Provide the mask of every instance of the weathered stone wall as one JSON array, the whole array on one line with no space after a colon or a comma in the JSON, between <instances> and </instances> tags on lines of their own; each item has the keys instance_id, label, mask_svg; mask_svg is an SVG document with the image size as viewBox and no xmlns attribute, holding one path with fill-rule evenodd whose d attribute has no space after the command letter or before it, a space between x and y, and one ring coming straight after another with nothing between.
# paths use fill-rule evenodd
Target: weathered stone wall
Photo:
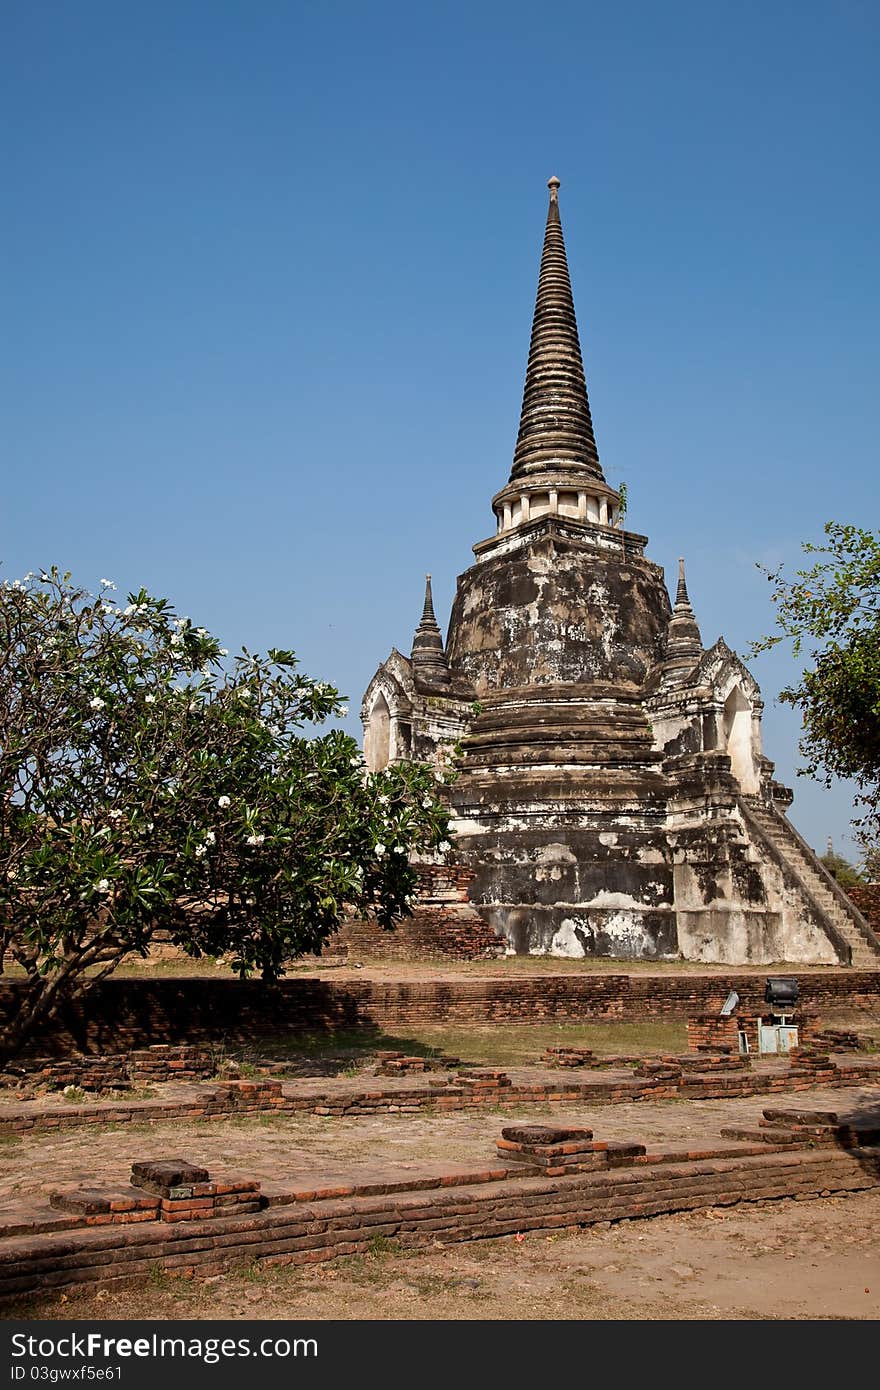
<instances>
[{"instance_id":1,"label":"weathered stone wall","mask_svg":"<svg viewBox=\"0 0 880 1390\"><path fill-rule=\"evenodd\" d=\"M75 1051L108 1053L133 1050L151 1043L249 1043L290 1033L350 1028L388 1029L402 1024L623 1021L687 1017L719 1010L731 989L739 994L743 1011L757 1013L762 1010L765 976L730 973L707 976L581 975L424 981L412 984L362 980L332 982L314 977L287 980L271 987L256 981L204 979L109 979L98 986L83 1003L69 1006L46 1034L33 1040L32 1055L63 1056ZM801 1004L818 1010L847 1007L876 1008L880 1002L880 972L841 970L798 975ZM8 981L0 990L0 1026L16 1009L16 987Z\"/></svg>"},{"instance_id":2,"label":"weathered stone wall","mask_svg":"<svg viewBox=\"0 0 880 1390\"><path fill-rule=\"evenodd\" d=\"M557 683L609 681L641 685L651 667L662 657L671 609L661 569L641 556L623 560L618 550L610 552L586 541L586 535L566 535L564 522L548 519L543 533L533 533L522 547L492 556L475 565L459 578L446 647L452 669L467 676L480 699L488 691Z\"/></svg>"}]
</instances>

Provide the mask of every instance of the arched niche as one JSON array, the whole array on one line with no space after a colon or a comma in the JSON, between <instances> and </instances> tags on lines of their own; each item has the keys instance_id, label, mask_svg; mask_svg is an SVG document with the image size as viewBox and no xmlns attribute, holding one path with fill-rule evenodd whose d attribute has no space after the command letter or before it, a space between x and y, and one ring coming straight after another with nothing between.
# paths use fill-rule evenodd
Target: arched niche
<instances>
[{"instance_id":1,"label":"arched niche","mask_svg":"<svg viewBox=\"0 0 880 1390\"><path fill-rule=\"evenodd\" d=\"M745 792L751 794L758 791L758 781L755 771L752 744L752 708L741 687L737 684L731 691L724 704L722 725L727 753L731 761L731 768Z\"/></svg>"},{"instance_id":2,"label":"arched niche","mask_svg":"<svg viewBox=\"0 0 880 1390\"><path fill-rule=\"evenodd\" d=\"M389 764L391 752L391 712L385 696L379 691L371 707L365 730L364 743L364 755L368 771L375 772L383 770Z\"/></svg>"}]
</instances>

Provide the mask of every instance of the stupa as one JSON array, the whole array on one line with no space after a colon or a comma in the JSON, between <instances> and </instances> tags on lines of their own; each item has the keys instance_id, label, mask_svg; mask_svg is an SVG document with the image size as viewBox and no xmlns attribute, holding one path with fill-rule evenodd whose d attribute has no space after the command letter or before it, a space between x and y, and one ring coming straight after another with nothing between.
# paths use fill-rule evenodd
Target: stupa
<instances>
[{"instance_id":1,"label":"stupa","mask_svg":"<svg viewBox=\"0 0 880 1390\"><path fill-rule=\"evenodd\" d=\"M469 870L469 899L509 952L628 959L680 959L731 964L793 962L876 966L880 953L864 920L784 814L792 798L761 749L761 692L746 666L721 638L705 649L680 562L675 602L671 605L662 569L646 556L647 537L626 529L621 496L603 476L593 428L559 209L559 179L552 178L520 422L509 481L492 499L496 533L473 546L475 561L459 578L445 643L434 613L430 578L409 657L394 649L369 683L363 702L364 752L370 770L402 757L437 763L456 751L457 778L447 791L454 815L455 860Z\"/></svg>"}]
</instances>

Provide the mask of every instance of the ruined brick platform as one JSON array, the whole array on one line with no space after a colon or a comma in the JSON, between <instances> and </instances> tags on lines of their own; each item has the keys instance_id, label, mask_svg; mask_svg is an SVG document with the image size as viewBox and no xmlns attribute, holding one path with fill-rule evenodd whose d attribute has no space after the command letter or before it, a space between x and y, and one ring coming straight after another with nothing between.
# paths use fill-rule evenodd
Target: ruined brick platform
<instances>
[{"instance_id":1,"label":"ruined brick platform","mask_svg":"<svg viewBox=\"0 0 880 1390\"><path fill-rule=\"evenodd\" d=\"M174 1087L156 1099L67 1104L45 1099L30 1101L0 1100L0 1134L20 1134L86 1124L139 1123L172 1119L207 1120L233 1115L266 1113L285 1114L308 1113L326 1116L429 1113L439 1115L505 1104L556 1105L579 1103L597 1105L669 1099L715 1099L779 1094L824 1084L849 1085L858 1081L880 1081L880 1057L829 1054L807 1050L792 1055L792 1060L768 1059L754 1066L745 1058L697 1053L665 1058L629 1059L631 1066L592 1071L585 1079L563 1079L552 1070L519 1067L507 1071L471 1068L429 1075L415 1085L404 1073L381 1084L327 1080L317 1087L312 1082L271 1079L235 1080Z\"/></svg>"},{"instance_id":2,"label":"ruined brick platform","mask_svg":"<svg viewBox=\"0 0 880 1390\"><path fill-rule=\"evenodd\" d=\"M648 1151L644 1144L595 1140L589 1127L543 1125L507 1126L496 1143L503 1162L480 1169L443 1167L408 1175L315 1184L305 1189L281 1182L268 1192L253 1180L214 1174L183 1159L138 1161L132 1166L131 1183L118 1189L57 1189L48 1202L23 1209L17 1222L0 1228L0 1297L136 1279L158 1267L170 1273L203 1275L224 1270L239 1260L302 1264L366 1252L378 1236L406 1246L489 1238L532 1230L581 1226L736 1203L848 1193L880 1186L880 1108L859 1113L769 1108L749 1142L720 1143L701 1149Z\"/></svg>"}]
</instances>

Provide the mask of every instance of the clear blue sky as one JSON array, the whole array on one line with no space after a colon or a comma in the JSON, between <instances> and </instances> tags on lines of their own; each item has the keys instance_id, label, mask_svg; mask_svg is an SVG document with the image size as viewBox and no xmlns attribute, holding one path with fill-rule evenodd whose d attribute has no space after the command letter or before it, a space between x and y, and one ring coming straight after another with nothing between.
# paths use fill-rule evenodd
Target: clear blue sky
<instances>
[{"instance_id":1,"label":"clear blue sky","mask_svg":"<svg viewBox=\"0 0 880 1390\"><path fill-rule=\"evenodd\" d=\"M550 174L562 178L560 198L600 456L610 482L628 484L630 527L650 535L649 553L672 578L681 553L706 644L721 634L740 652L773 624L768 587L755 562L794 562L829 517L877 528L879 7L871 0L623 0L619 3L362 3L222 0L4 0L2 49L3 482L0 552L5 578L56 562L90 585L103 576L162 594L233 647L294 646L307 673L335 682L351 699L351 732L365 684L393 644L408 651L430 570L442 625L473 543L492 533L489 497L506 482L515 438ZM797 718L773 699L794 668L774 653L752 664L766 696L765 749L789 782L797 764ZM792 818L820 851L828 835L846 852L851 794L798 780Z\"/></svg>"}]
</instances>

